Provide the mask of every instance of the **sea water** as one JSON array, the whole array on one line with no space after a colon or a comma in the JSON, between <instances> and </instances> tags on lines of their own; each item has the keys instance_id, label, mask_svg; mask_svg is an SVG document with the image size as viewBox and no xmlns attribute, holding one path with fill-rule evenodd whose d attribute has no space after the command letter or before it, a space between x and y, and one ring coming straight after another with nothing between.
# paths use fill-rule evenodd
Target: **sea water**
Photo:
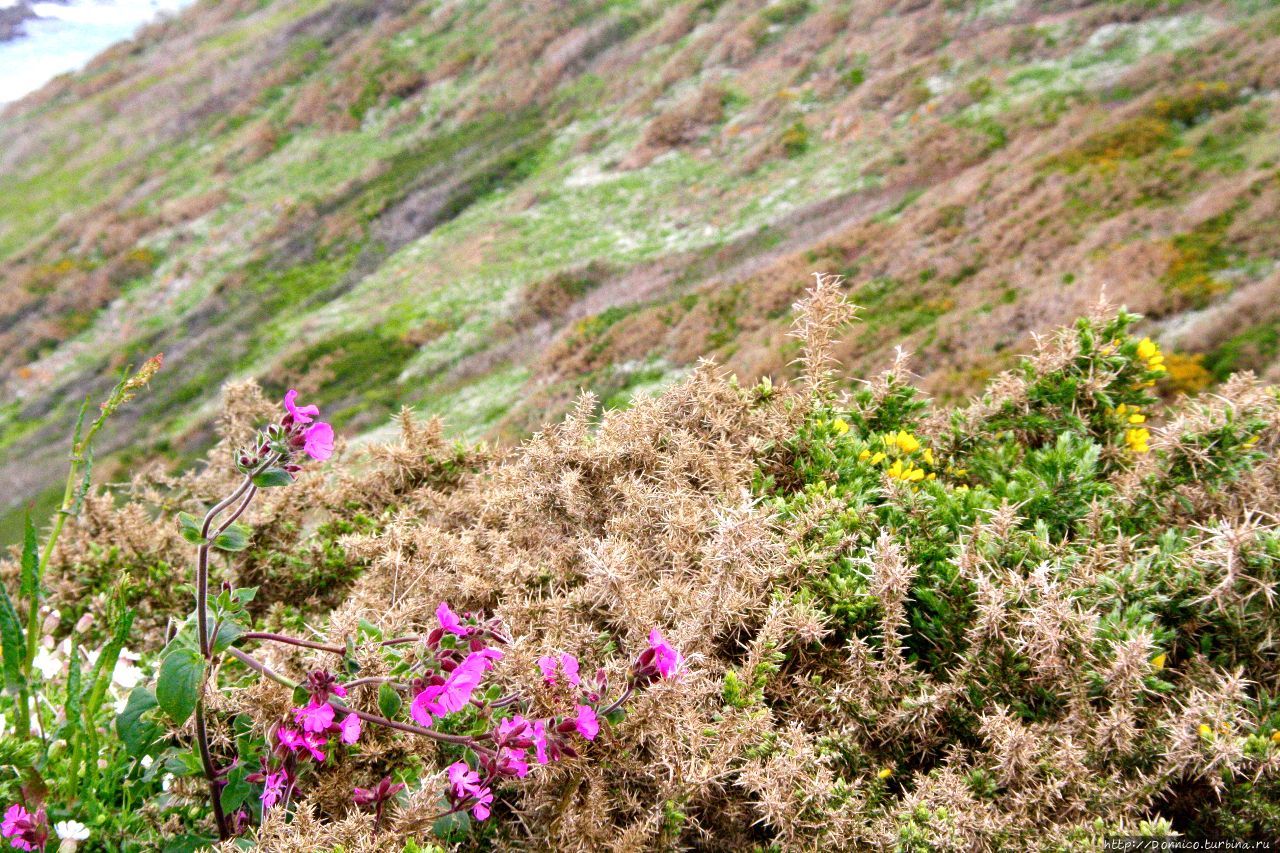
<instances>
[{"instance_id":1,"label":"sea water","mask_svg":"<svg viewBox=\"0 0 1280 853\"><path fill-rule=\"evenodd\" d=\"M130 37L143 25L152 21L162 14L175 12L192 0L73 0L69 3L34 3L33 8L40 18L24 22L25 36L0 44L0 104L17 99L37 89L57 75L83 67L90 59L114 43ZM16 0L0 0L0 6L13 5Z\"/></svg>"}]
</instances>

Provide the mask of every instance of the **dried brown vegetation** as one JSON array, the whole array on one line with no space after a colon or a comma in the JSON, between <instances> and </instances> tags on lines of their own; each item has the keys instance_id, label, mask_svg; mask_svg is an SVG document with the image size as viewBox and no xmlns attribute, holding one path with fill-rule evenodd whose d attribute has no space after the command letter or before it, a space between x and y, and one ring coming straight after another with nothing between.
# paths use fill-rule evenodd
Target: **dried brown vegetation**
<instances>
[{"instance_id":1,"label":"dried brown vegetation","mask_svg":"<svg viewBox=\"0 0 1280 853\"><path fill-rule=\"evenodd\" d=\"M1269 514L1280 494L1280 411L1275 392L1242 375L1209 400L1151 408L1152 453L1131 457L1107 407L1145 394L1132 343L1106 315L1046 338L1024 367L997 377L978 401L917 418L902 362L851 398L835 382L838 329L851 314L835 280L822 278L799 312L800 382L747 387L708 363L664 394L597 417L593 399L583 396L569 416L511 451L466 450L444 442L439 424L401 413L398 440L347 454L332 472L315 471L253 511L254 549L235 569L237 583L261 582L257 553L315 546L323 523L367 515L372 524L339 537L347 561L362 568L321 631L334 642L367 620L395 634L428 629L438 602L501 616L515 639L498 671L505 687L533 696L533 714L562 712L566 698L542 684L533 660L547 649L565 650L618 679L650 626L658 625L691 659L688 675L638 697L581 759L542 769L507 790L474 847L513 849L945 849L1092 850L1103 835L1177 828L1265 837L1276 823L1280 669L1272 641L1280 543ZM273 818L260 831L263 850L383 850L425 830L439 807L429 771L380 836L350 804L350 791L417 757L433 768L447 760L430 745L378 732L310 781L291 824ZM95 500L59 560L64 574L94 560L90 542L108 540L136 555L170 553L171 536L143 523L142 507L163 493L207 499L230 481L218 451L207 468L117 509ZM865 469L857 448L901 427L935 451L940 479L917 490ZM224 698L220 711L248 713L263 731L291 707L288 691L266 684ZM232 388L222 429L226 448L269 411L256 388ZM276 653L272 665L295 676L325 659L323 655ZM297 601L297 589L264 585L267 601ZM375 695L363 687L353 701L375 709ZM373 675L381 658L360 653ZM315 597L312 611L338 598Z\"/></svg>"}]
</instances>

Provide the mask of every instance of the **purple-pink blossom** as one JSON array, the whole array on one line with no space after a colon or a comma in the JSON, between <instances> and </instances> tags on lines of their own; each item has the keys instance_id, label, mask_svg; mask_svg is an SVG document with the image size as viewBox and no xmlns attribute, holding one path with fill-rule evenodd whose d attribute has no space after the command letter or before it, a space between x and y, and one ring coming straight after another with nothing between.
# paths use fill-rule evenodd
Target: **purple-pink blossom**
<instances>
[{"instance_id":1,"label":"purple-pink blossom","mask_svg":"<svg viewBox=\"0 0 1280 853\"><path fill-rule=\"evenodd\" d=\"M459 618L450 608L446 602L442 601L437 608L436 614L441 626L444 631L460 636L466 636L474 630L469 626L463 624Z\"/></svg>"},{"instance_id":2,"label":"purple-pink blossom","mask_svg":"<svg viewBox=\"0 0 1280 853\"><path fill-rule=\"evenodd\" d=\"M367 789L355 787L353 791L353 802L357 805L366 805L375 804L380 808L383 803L389 800L406 787L404 783L393 783L390 777L383 777L375 787Z\"/></svg>"},{"instance_id":3,"label":"purple-pink blossom","mask_svg":"<svg viewBox=\"0 0 1280 853\"><path fill-rule=\"evenodd\" d=\"M325 759L325 754L321 749L327 742L327 737L313 732L304 732L302 735L302 745L310 754L313 759L319 763L323 763Z\"/></svg>"},{"instance_id":4,"label":"purple-pink blossom","mask_svg":"<svg viewBox=\"0 0 1280 853\"><path fill-rule=\"evenodd\" d=\"M298 407L295 402L298 395L297 390L291 389L286 392L284 399L284 406L295 424L305 425L311 422L314 416L319 415L319 409L314 404Z\"/></svg>"},{"instance_id":5,"label":"purple-pink blossom","mask_svg":"<svg viewBox=\"0 0 1280 853\"><path fill-rule=\"evenodd\" d=\"M268 774L265 779L264 788L261 799L264 812L271 809L283 796L284 787L287 780L287 775L282 769Z\"/></svg>"},{"instance_id":6,"label":"purple-pink blossom","mask_svg":"<svg viewBox=\"0 0 1280 853\"><path fill-rule=\"evenodd\" d=\"M326 731L333 722L335 714L333 707L326 702L318 702L313 698L311 702L303 708L295 708L293 712L296 723L306 732L318 733Z\"/></svg>"},{"instance_id":7,"label":"purple-pink blossom","mask_svg":"<svg viewBox=\"0 0 1280 853\"><path fill-rule=\"evenodd\" d=\"M544 765L548 763L546 724L541 720L537 720L532 723L532 736L537 762Z\"/></svg>"},{"instance_id":8,"label":"purple-pink blossom","mask_svg":"<svg viewBox=\"0 0 1280 853\"><path fill-rule=\"evenodd\" d=\"M330 696L347 697L346 689L331 672L321 669L310 671L304 684L306 689L311 695L313 703L322 703L327 701Z\"/></svg>"},{"instance_id":9,"label":"purple-pink blossom","mask_svg":"<svg viewBox=\"0 0 1280 853\"><path fill-rule=\"evenodd\" d=\"M572 654L562 653L557 658L549 655L540 657L537 662L546 684L554 686L556 682L557 670L564 675L566 681L574 686L580 685L579 662Z\"/></svg>"},{"instance_id":10,"label":"purple-pink blossom","mask_svg":"<svg viewBox=\"0 0 1280 853\"><path fill-rule=\"evenodd\" d=\"M667 643L659 630L655 627L649 634L650 647L654 652L654 665L663 678L669 678L676 674L683 664L683 659L679 652Z\"/></svg>"},{"instance_id":11,"label":"purple-pink blossom","mask_svg":"<svg viewBox=\"0 0 1280 853\"><path fill-rule=\"evenodd\" d=\"M359 716L354 713L350 713L343 719L339 725L340 737L343 743L349 745L355 744L358 740L362 731L362 722Z\"/></svg>"},{"instance_id":12,"label":"purple-pink blossom","mask_svg":"<svg viewBox=\"0 0 1280 853\"><path fill-rule=\"evenodd\" d=\"M575 722L577 730L582 736L588 740L594 740L599 731L599 723L595 711L591 706L585 705L579 705L577 708L577 714Z\"/></svg>"},{"instance_id":13,"label":"purple-pink blossom","mask_svg":"<svg viewBox=\"0 0 1280 853\"><path fill-rule=\"evenodd\" d=\"M465 762L459 761L449 766L447 772L454 797L460 802L471 799L475 800L470 809L476 820L482 821L488 818L493 797L491 790L483 785L478 774L469 768Z\"/></svg>"},{"instance_id":14,"label":"purple-pink blossom","mask_svg":"<svg viewBox=\"0 0 1280 853\"><path fill-rule=\"evenodd\" d=\"M42 807L32 814L19 804L14 804L6 810L3 821L0 825L0 835L10 840L11 847L27 851L43 850L48 837L45 813Z\"/></svg>"},{"instance_id":15,"label":"purple-pink blossom","mask_svg":"<svg viewBox=\"0 0 1280 853\"><path fill-rule=\"evenodd\" d=\"M500 753L498 763L498 771L505 775L513 775L523 779L527 774L529 769L525 749L505 748Z\"/></svg>"},{"instance_id":16,"label":"purple-pink blossom","mask_svg":"<svg viewBox=\"0 0 1280 853\"><path fill-rule=\"evenodd\" d=\"M283 727L277 731L277 739L280 745L292 752L296 752L303 747L303 740L301 734L295 729Z\"/></svg>"},{"instance_id":17,"label":"purple-pink blossom","mask_svg":"<svg viewBox=\"0 0 1280 853\"><path fill-rule=\"evenodd\" d=\"M502 653L494 649L485 649L472 653L448 675L444 683L430 685L416 695L409 711L414 720L424 725L430 725L435 717L441 717L459 710L469 702L472 694L479 685L485 672L492 667L491 659L501 659Z\"/></svg>"},{"instance_id":18,"label":"purple-pink blossom","mask_svg":"<svg viewBox=\"0 0 1280 853\"><path fill-rule=\"evenodd\" d=\"M307 428L303 436L303 450L314 459L321 461L327 460L333 453L334 433L331 425L324 422L316 422Z\"/></svg>"}]
</instances>

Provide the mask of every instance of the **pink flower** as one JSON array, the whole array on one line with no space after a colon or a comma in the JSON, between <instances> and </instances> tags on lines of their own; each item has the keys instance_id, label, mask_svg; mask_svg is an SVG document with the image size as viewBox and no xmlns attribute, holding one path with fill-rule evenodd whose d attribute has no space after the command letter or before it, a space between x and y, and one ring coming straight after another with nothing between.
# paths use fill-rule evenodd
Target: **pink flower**
<instances>
[{"instance_id":1,"label":"pink flower","mask_svg":"<svg viewBox=\"0 0 1280 853\"><path fill-rule=\"evenodd\" d=\"M501 752L498 764L498 771L506 775L514 775L522 779L527 775L529 768L526 758L526 753L524 749L507 748Z\"/></svg>"},{"instance_id":2,"label":"pink flower","mask_svg":"<svg viewBox=\"0 0 1280 853\"><path fill-rule=\"evenodd\" d=\"M595 711L591 706L585 705L578 705L577 709L576 728L581 735L588 740L594 740L599 731L599 725Z\"/></svg>"},{"instance_id":3,"label":"pink flower","mask_svg":"<svg viewBox=\"0 0 1280 853\"><path fill-rule=\"evenodd\" d=\"M321 749L327 742L327 738L322 735L311 732L304 732L302 736L302 745L310 754L313 759L319 763L323 763L325 759L325 754Z\"/></svg>"},{"instance_id":4,"label":"pink flower","mask_svg":"<svg viewBox=\"0 0 1280 853\"><path fill-rule=\"evenodd\" d=\"M393 783L390 777L383 777L376 787L368 789L357 787L353 789L353 802L357 805L365 805L376 804L380 810L382 804L391 799L400 791L405 789L406 785L402 783Z\"/></svg>"},{"instance_id":5,"label":"pink flower","mask_svg":"<svg viewBox=\"0 0 1280 853\"><path fill-rule=\"evenodd\" d=\"M483 821L490 815L490 808L493 798L490 789L482 784L479 775L468 767L465 762L459 761L449 766L447 772L454 797L460 802L470 799L476 800L471 807L472 815L478 820Z\"/></svg>"},{"instance_id":6,"label":"pink flower","mask_svg":"<svg viewBox=\"0 0 1280 853\"><path fill-rule=\"evenodd\" d=\"M667 643L658 629L654 627L649 634L650 647L654 652L654 665L663 678L670 678L683 666L683 659L679 652Z\"/></svg>"},{"instance_id":7,"label":"pink flower","mask_svg":"<svg viewBox=\"0 0 1280 853\"><path fill-rule=\"evenodd\" d=\"M541 656L537 662L546 683L553 686L556 682L557 667L564 675L567 682L575 686L580 685L579 662L572 654L563 653L557 658L550 656Z\"/></svg>"},{"instance_id":8,"label":"pink flower","mask_svg":"<svg viewBox=\"0 0 1280 853\"><path fill-rule=\"evenodd\" d=\"M287 780L287 774L282 770L268 774L265 780L264 788L261 798L264 812L270 809L282 798L284 786Z\"/></svg>"},{"instance_id":9,"label":"pink flower","mask_svg":"<svg viewBox=\"0 0 1280 853\"><path fill-rule=\"evenodd\" d=\"M354 744L358 741L362 731L362 720L354 713L349 713L341 722L339 726L341 741L345 744L349 745Z\"/></svg>"},{"instance_id":10,"label":"pink flower","mask_svg":"<svg viewBox=\"0 0 1280 853\"><path fill-rule=\"evenodd\" d=\"M333 707L326 702L318 702L313 699L306 707L294 709L295 722L306 732L318 733L327 730L333 722L335 716Z\"/></svg>"},{"instance_id":11,"label":"pink flower","mask_svg":"<svg viewBox=\"0 0 1280 853\"><path fill-rule=\"evenodd\" d=\"M410 709L411 717L423 725L430 725L434 717L441 717L459 710L469 702L472 694L479 685L485 672L492 667L491 659L502 657L501 652L491 649L485 649L471 654L449 674L444 683L428 686L415 697Z\"/></svg>"},{"instance_id":12,"label":"pink flower","mask_svg":"<svg viewBox=\"0 0 1280 853\"><path fill-rule=\"evenodd\" d=\"M307 428L303 436L303 443L304 451L313 458L319 461L323 461L329 458L333 452L334 433L330 424L323 422L316 422Z\"/></svg>"},{"instance_id":13,"label":"pink flower","mask_svg":"<svg viewBox=\"0 0 1280 853\"><path fill-rule=\"evenodd\" d=\"M313 703L325 703L332 694L343 698L347 696L346 688L330 673L326 670L312 670L308 675L304 685L307 690L311 695Z\"/></svg>"},{"instance_id":14,"label":"pink flower","mask_svg":"<svg viewBox=\"0 0 1280 853\"><path fill-rule=\"evenodd\" d=\"M439 605L436 611L436 615L444 631L460 636L466 636L471 633L473 629L469 626L462 624L459 618L449 607L447 603L442 601Z\"/></svg>"},{"instance_id":15,"label":"pink flower","mask_svg":"<svg viewBox=\"0 0 1280 853\"><path fill-rule=\"evenodd\" d=\"M11 838L18 833L18 823L30 818L30 815L22 805L18 804L14 804L7 809L0 830L5 838Z\"/></svg>"},{"instance_id":16,"label":"pink flower","mask_svg":"<svg viewBox=\"0 0 1280 853\"><path fill-rule=\"evenodd\" d=\"M301 407L296 406L295 402L298 395L297 390L291 389L286 393L284 400L284 406L295 423L302 425L308 424L313 420L312 416L319 415L319 410L317 406L313 405L308 405Z\"/></svg>"},{"instance_id":17,"label":"pink flower","mask_svg":"<svg viewBox=\"0 0 1280 853\"><path fill-rule=\"evenodd\" d=\"M579 667L579 661L572 655L565 653L560 656L560 666L568 682L576 687L580 684Z\"/></svg>"},{"instance_id":18,"label":"pink flower","mask_svg":"<svg viewBox=\"0 0 1280 853\"><path fill-rule=\"evenodd\" d=\"M548 763L546 726L543 720L537 720L532 723L532 737L536 755L536 759L538 763L544 765Z\"/></svg>"},{"instance_id":19,"label":"pink flower","mask_svg":"<svg viewBox=\"0 0 1280 853\"><path fill-rule=\"evenodd\" d=\"M281 746L285 747L292 752L296 752L304 746L301 734L296 730L288 727L277 730L277 739Z\"/></svg>"},{"instance_id":20,"label":"pink flower","mask_svg":"<svg viewBox=\"0 0 1280 853\"><path fill-rule=\"evenodd\" d=\"M0 835L10 840L11 847L27 851L43 850L48 837L45 813L42 807L33 815L18 803L8 808L0 825Z\"/></svg>"}]
</instances>

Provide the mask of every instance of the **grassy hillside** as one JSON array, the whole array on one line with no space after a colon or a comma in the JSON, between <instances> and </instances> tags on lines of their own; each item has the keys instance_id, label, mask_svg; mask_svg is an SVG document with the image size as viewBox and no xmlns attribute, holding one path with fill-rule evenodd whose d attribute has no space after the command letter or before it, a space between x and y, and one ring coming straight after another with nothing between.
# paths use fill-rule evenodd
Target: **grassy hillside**
<instances>
[{"instance_id":1,"label":"grassy hillside","mask_svg":"<svg viewBox=\"0 0 1280 853\"><path fill-rule=\"evenodd\" d=\"M586 387L611 406L678 378L707 353L749 378L789 374L791 306L810 271L841 272L867 323L839 354L851 372L883 363L898 343L915 350L925 389L952 398L977 389L1039 328L1069 320L1105 293L1152 318L1150 331L1167 345L1178 386L1194 390L1241 367L1270 371L1279 353L1275 261L1280 244L1279 13L1267 3L767 2L415 3L411 2L202 2L7 109L0 124L0 470L8 511L31 499L47 505L62 461L61 441L84 395L102 390L103 375L162 349L169 356L165 379L102 449L117 465L156 457L186 464L211 444L216 390L226 380L257 376L273 394L294 385L326 406L347 435L377 429L402 402L444 414L459 435L522 436Z\"/></svg>"}]
</instances>

